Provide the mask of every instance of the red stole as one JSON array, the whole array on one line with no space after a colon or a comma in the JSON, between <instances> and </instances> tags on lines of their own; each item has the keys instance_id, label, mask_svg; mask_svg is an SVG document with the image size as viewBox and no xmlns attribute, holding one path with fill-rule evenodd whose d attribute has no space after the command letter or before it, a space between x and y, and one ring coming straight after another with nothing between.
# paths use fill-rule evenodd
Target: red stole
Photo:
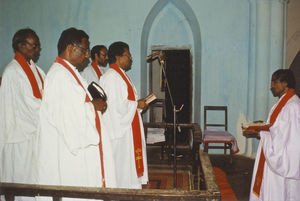
<instances>
[{"instance_id":1,"label":"red stole","mask_svg":"<svg viewBox=\"0 0 300 201\"><path fill-rule=\"evenodd\" d=\"M264 157L263 149L261 149L261 152L257 170L255 180L253 187L253 193L259 197L260 196L260 192L263 176L265 160L265 155ZM288 91L280 101L272 113L270 117L270 123L271 125L275 123L276 120L278 115L281 111L281 110L285 105L287 102L295 93L293 89L289 89Z\"/></svg>"},{"instance_id":2,"label":"red stole","mask_svg":"<svg viewBox=\"0 0 300 201\"><path fill-rule=\"evenodd\" d=\"M100 119L97 111L95 109L95 120L96 128L98 132L99 136L99 142L100 160L101 164L102 182L102 187L106 187L104 173L103 155L102 141L101 134ZM86 91L82 84L77 76L71 68L62 58L59 57L58 56L54 62L58 63L62 65L71 73L81 87ZM91 101L88 95L86 93L86 102L90 102Z\"/></svg>"},{"instance_id":3,"label":"red stole","mask_svg":"<svg viewBox=\"0 0 300 201\"><path fill-rule=\"evenodd\" d=\"M31 85L34 97L39 98L37 99L42 99L42 95L39 88L38 84L33 72L32 71L28 63L23 55L16 51L14 59L19 63L26 75ZM42 88L43 88L43 84L44 85L42 77L39 72L36 66L35 67L42 84Z\"/></svg>"},{"instance_id":4,"label":"red stole","mask_svg":"<svg viewBox=\"0 0 300 201\"><path fill-rule=\"evenodd\" d=\"M102 74L97 64L93 61L92 61L91 65L96 73L98 78L99 80L100 78L102 75Z\"/></svg>"},{"instance_id":5,"label":"red stole","mask_svg":"<svg viewBox=\"0 0 300 201\"><path fill-rule=\"evenodd\" d=\"M137 176L139 177L143 176L144 171L143 156L142 148L141 131L140 121L138 115L138 111L136 110L134 117L134 118L131 124L133 135L134 147L135 161ZM123 79L125 82L127 86L128 94L128 100L135 101L136 101L134 92L133 88L131 84L128 80L129 80L129 78L126 74L125 72L124 74L116 64L111 64L110 67L111 68L115 70Z\"/></svg>"}]
</instances>

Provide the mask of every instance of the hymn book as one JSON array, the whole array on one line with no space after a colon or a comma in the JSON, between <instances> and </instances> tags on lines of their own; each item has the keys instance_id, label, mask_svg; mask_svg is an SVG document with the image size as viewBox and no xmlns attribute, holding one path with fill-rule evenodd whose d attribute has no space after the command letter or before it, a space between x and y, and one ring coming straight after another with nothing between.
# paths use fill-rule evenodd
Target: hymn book
<instances>
[{"instance_id":1,"label":"hymn book","mask_svg":"<svg viewBox=\"0 0 300 201\"><path fill-rule=\"evenodd\" d=\"M253 127L258 127L265 126L268 124L265 122L259 121L261 122L247 122L242 124L243 129L244 128Z\"/></svg>"},{"instance_id":2,"label":"hymn book","mask_svg":"<svg viewBox=\"0 0 300 201\"><path fill-rule=\"evenodd\" d=\"M244 134L251 134L251 133L255 134L259 132L260 131L268 131L270 126L270 124L265 123L267 122L260 121L258 122L250 122L242 123L242 129Z\"/></svg>"},{"instance_id":3,"label":"hymn book","mask_svg":"<svg viewBox=\"0 0 300 201\"><path fill-rule=\"evenodd\" d=\"M155 100L156 98L157 100L157 98L154 93L149 94L146 98L145 96L145 100L146 104L148 104Z\"/></svg>"},{"instance_id":4,"label":"hymn book","mask_svg":"<svg viewBox=\"0 0 300 201\"><path fill-rule=\"evenodd\" d=\"M104 101L108 100L107 99L107 97L104 91L96 82L93 82L88 86L88 90L93 99L97 99L101 98Z\"/></svg>"}]
</instances>

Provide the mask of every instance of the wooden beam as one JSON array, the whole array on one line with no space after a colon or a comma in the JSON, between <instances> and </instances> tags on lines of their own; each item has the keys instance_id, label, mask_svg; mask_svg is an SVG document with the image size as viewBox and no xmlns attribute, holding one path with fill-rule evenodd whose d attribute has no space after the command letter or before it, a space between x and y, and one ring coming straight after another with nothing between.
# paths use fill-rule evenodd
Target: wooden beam
<instances>
[{"instance_id":1,"label":"wooden beam","mask_svg":"<svg viewBox=\"0 0 300 201\"><path fill-rule=\"evenodd\" d=\"M183 190L168 190L146 189L141 190L133 189L104 188L86 187L60 186L39 185L3 183L0 183L0 194L5 194L10 200L14 196L27 196L31 197L40 196L48 196L53 197L58 201L60 197L77 198L99 199L110 200L144 200L142 201L151 200L182 200L183 198L188 201L199 200L216 200L217 196L213 193L208 191L201 191L193 190L189 191Z\"/></svg>"}]
</instances>

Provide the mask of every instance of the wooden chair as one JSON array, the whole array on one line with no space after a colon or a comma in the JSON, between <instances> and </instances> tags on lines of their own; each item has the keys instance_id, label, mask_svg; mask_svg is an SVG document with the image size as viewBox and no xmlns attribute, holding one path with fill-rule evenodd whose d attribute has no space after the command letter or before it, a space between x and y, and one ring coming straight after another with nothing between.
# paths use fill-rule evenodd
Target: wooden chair
<instances>
[{"instance_id":1,"label":"wooden chair","mask_svg":"<svg viewBox=\"0 0 300 201\"><path fill-rule=\"evenodd\" d=\"M149 105L150 113L150 121L151 123L158 122L165 122L166 116L166 112L165 99L156 99L153 103ZM160 114L158 115L154 114L157 112Z\"/></svg>"},{"instance_id":2,"label":"wooden chair","mask_svg":"<svg viewBox=\"0 0 300 201\"><path fill-rule=\"evenodd\" d=\"M204 106L204 125L203 138L204 152L208 152L209 149L224 149L224 154L226 154L226 150L228 149L230 154L237 153L238 149L236 141L232 134L227 131L228 127L228 119L227 106ZM212 119L209 124L208 121L207 115L209 111L213 111L224 112L224 123L211 123ZM223 128L222 130L218 129L208 129L208 127L219 127ZM212 143L220 143L224 145L222 145L214 146L209 144Z\"/></svg>"}]
</instances>

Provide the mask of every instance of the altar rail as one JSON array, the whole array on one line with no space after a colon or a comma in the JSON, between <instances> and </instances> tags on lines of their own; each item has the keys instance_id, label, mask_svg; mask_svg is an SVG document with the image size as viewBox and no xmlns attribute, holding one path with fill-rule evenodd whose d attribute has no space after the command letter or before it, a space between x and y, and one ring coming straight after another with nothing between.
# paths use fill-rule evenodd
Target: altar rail
<instances>
[{"instance_id":1,"label":"altar rail","mask_svg":"<svg viewBox=\"0 0 300 201\"><path fill-rule=\"evenodd\" d=\"M210 160L207 154L199 150L199 142L201 135L201 131L198 124L181 124L181 126L193 127L194 136L194 143L198 144L194 148L198 150L197 153L203 174L205 185L205 189L195 190L186 190L172 189L168 190L150 189L145 189L141 190L133 189L106 188L86 187L61 186L39 185L20 184L12 183L0 183L0 195L5 195L7 201L13 201L15 196L27 196L31 197L40 196L46 196L53 197L53 201L60 201L62 197L73 198L101 199L104 200L136 200L149 201L168 200L177 201L175 200L198 201L202 200L209 201L217 201L221 200L220 192L216 182ZM158 125L162 127L166 125Z\"/></svg>"},{"instance_id":2,"label":"altar rail","mask_svg":"<svg viewBox=\"0 0 300 201\"><path fill-rule=\"evenodd\" d=\"M192 190L188 191L184 190L168 190L144 189L144 190L109 188L82 187L60 186L33 185L25 184L0 183L0 194L6 196L6 201L13 201L15 196L28 196L32 197L37 196L48 196L53 197L53 201L60 201L62 197L75 198L104 199L102 200L140 200L147 201L168 200L173 201L177 200L196 201L217 201L221 200L219 189L216 183L211 164L207 153L200 151L200 158L202 170L203 171L206 189L202 190Z\"/></svg>"}]
</instances>

